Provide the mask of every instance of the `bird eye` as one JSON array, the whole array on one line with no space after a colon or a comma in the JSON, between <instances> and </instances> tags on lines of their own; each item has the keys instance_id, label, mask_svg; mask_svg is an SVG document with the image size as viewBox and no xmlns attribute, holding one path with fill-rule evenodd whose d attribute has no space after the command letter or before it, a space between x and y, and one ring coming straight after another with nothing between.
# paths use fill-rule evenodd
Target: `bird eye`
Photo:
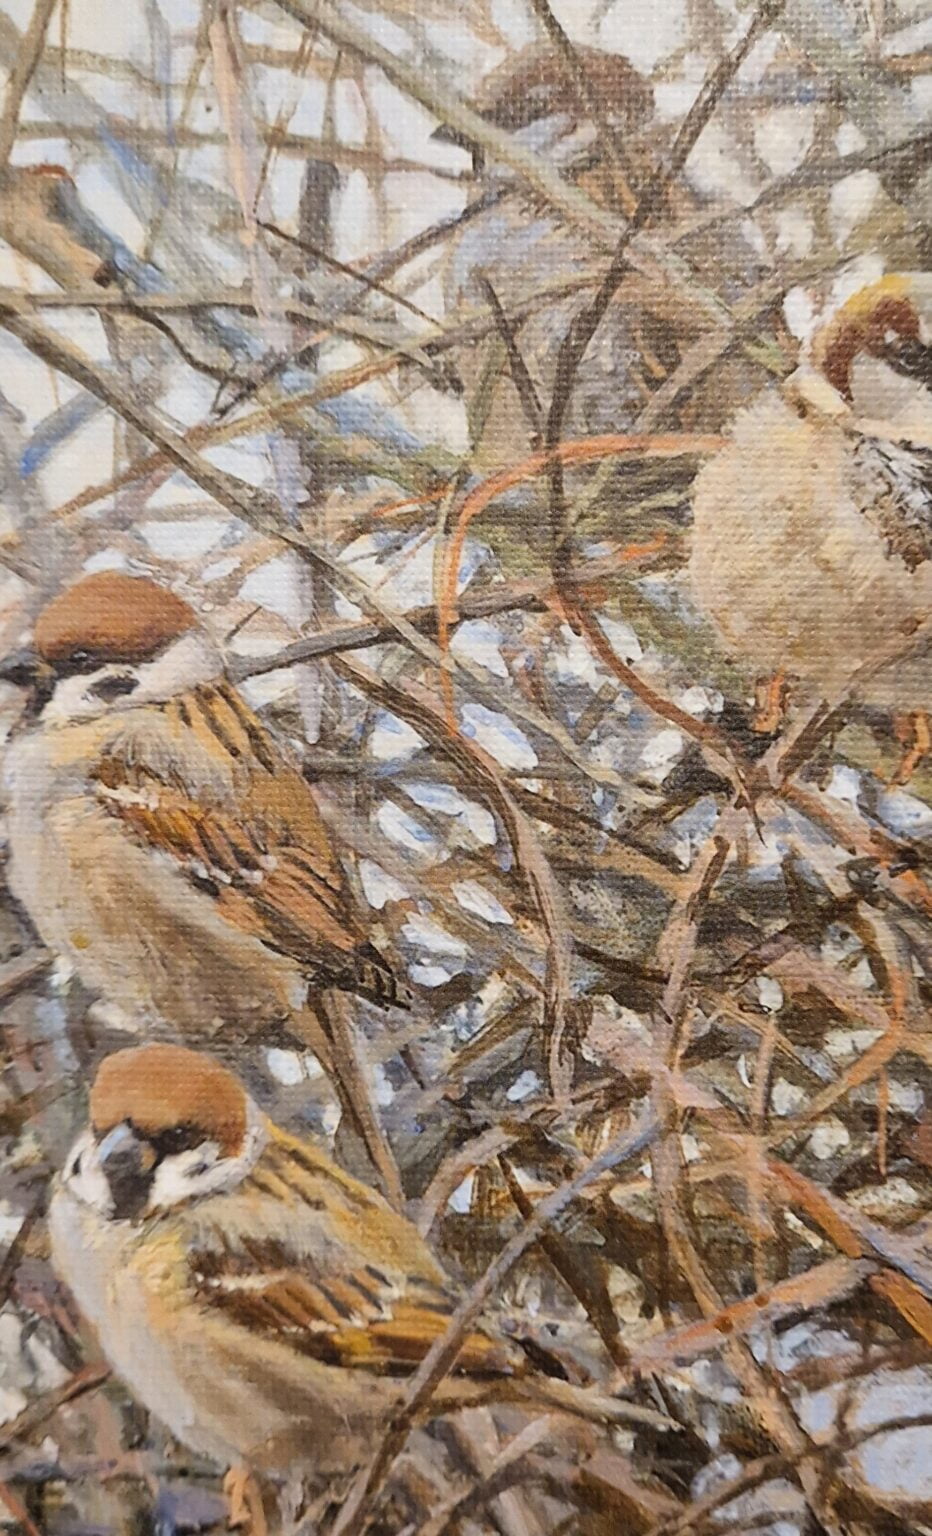
<instances>
[{"instance_id":1,"label":"bird eye","mask_svg":"<svg viewBox=\"0 0 932 1536\"><path fill-rule=\"evenodd\" d=\"M210 1170L210 1165L202 1160L187 1170L187 1177L193 1180L205 1176Z\"/></svg>"},{"instance_id":2,"label":"bird eye","mask_svg":"<svg viewBox=\"0 0 932 1536\"><path fill-rule=\"evenodd\" d=\"M88 696L97 698L104 702L110 702L133 693L138 686L139 679L130 673L105 676L88 688Z\"/></svg>"},{"instance_id":3,"label":"bird eye","mask_svg":"<svg viewBox=\"0 0 932 1536\"><path fill-rule=\"evenodd\" d=\"M932 383L932 348L917 338L910 338L895 334L892 339L887 335L878 350L878 356L898 373L928 388Z\"/></svg>"},{"instance_id":4,"label":"bird eye","mask_svg":"<svg viewBox=\"0 0 932 1536\"><path fill-rule=\"evenodd\" d=\"M61 675L72 675L90 672L95 670L103 664L104 659L90 650L80 648L71 652L64 658L56 664L56 671Z\"/></svg>"},{"instance_id":5,"label":"bird eye","mask_svg":"<svg viewBox=\"0 0 932 1536\"><path fill-rule=\"evenodd\" d=\"M190 1124L181 1124L164 1130L155 1135L151 1139L160 1159L197 1148L205 1139L203 1130Z\"/></svg>"}]
</instances>

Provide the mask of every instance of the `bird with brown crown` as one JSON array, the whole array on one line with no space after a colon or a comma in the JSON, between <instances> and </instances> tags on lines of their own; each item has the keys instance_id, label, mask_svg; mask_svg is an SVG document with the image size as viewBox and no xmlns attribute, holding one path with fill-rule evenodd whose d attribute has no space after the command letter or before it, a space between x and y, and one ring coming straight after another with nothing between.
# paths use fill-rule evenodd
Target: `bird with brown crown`
<instances>
[{"instance_id":1,"label":"bird with brown crown","mask_svg":"<svg viewBox=\"0 0 932 1536\"><path fill-rule=\"evenodd\" d=\"M768 391L739 412L732 423L729 444L700 473L695 484L693 539L689 571L694 596L735 659L758 672L763 697L758 724L767 731L779 723L783 693L803 704L837 696L850 687L861 701L895 715L907 746L895 780L906 782L929 744L932 672L927 654L918 653L873 671L873 662L932 615L932 276L894 273L863 289L846 302L814 336L809 355L780 391Z\"/></svg>"},{"instance_id":2,"label":"bird with brown crown","mask_svg":"<svg viewBox=\"0 0 932 1536\"><path fill-rule=\"evenodd\" d=\"M0 675L33 684L31 709L6 751L5 776L8 805L9 883L47 946L112 1007L147 1030L208 1040L219 1034L227 1041L277 1029L309 1042L357 1119L364 1094L349 1091L345 1050L336 1064L322 994L333 988L356 992L383 1005L400 1000L403 990L367 935L312 793L302 774L228 681L220 654L186 601L148 579L110 570L84 577L51 601L37 619L33 656L10 657ZM376 1133L371 1125L362 1131L368 1146Z\"/></svg>"},{"instance_id":3,"label":"bird with brown crown","mask_svg":"<svg viewBox=\"0 0 932 1536\"><path fill-rule=\"evenodd\" d=\"M234 1520L262 1514L252 1475L300 1473L318 1485L353 1470L370 1455L403 1393L405 1381L449 1326L457 1301L450 1279L414 1226L310 1145L289 1135L263 1115L234 1075L212 1058L177 1046L154 1044L122 1051L104 1060L91 1091L90 1117L55 1182L49 1213L53 1259L112 1367L135 1396L186 1446L235 1471L228 1481ZM532 1371L522 1349L489 1326L466 1332L450 1373L425 1411L430 1418L489 1398L544 1411L562 1411L593 1422L669 1426L651 1409Z\"/></svg>"},{"instance_id":4,"label":"bird with brown crown","mask_svg":"<svg viewBox=\"0 0 932 1536\"><path fill-rule=\"evenodd\" d=\"M443 268L446 305L469 326L497 300L500 315L486 342L460 348L455 359L468 395L476 400L470 426L482 425L481 440L472 444L472 463L479 473L514 464L519 445L533 435L529 395L536 395L539 416L545 416L554 391L561 345L586 296L582 284L599 284L605 267L591 236L538 200L511 168L474 150L478 192L446 244ZM624 56L574 43L571 52L543 42L511 55L482 81L474 105L485 121L509 132L518 144L542 156L588 197L593 209L630 219L671 146L673 129L656 113L653 86ZM564 437L630 430L692 347L721 324L709 302L684 302L683 286L640 240L631 247L628 266L595 338L574 372ZM674 227L677 259L686 262L697 285L717 291L724 265L736 283L751 286L764 276L759 258L735 220L724 225L697 217L705 202L698 182L689 170L667 190L652 222L656 234ZM688 424L693 431L718 430L726 390L744 391L752 370L737 348L720 360L714 381L691 390ZM516 386L503 347L502 311L534 390ZM461 134L443 127L434 136L468 145Z\"/></svg>"}]
</instances>

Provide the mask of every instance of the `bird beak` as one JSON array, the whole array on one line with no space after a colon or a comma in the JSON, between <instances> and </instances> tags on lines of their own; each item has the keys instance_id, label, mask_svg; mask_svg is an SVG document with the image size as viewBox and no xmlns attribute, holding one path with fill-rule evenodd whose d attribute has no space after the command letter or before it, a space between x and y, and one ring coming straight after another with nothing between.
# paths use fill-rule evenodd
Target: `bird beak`
<instances>
[{"instance_id":1,"label":"bird beak","mask_svg":"<svg viewBox=\"0 0 932 1536\"><path fill-rule=\"evenodd\" d=\"M0 682L7 682L27 692L26 718L37 717L51 697L55 682L55 675L52 668L31 648L22 648L8 654L0 663Z\"/></svg>"},{"instance_id":2,"label":"bird beak","mask_svg":"<svg viewBox=\"0 0 932 1536\"><path fill-rule=\"evenodd\" d=\"M9 653L0 663L0 682L7 682L23 688L33 688L41 677L49 672L49 668L32 648L22 648Z\"/></svg>"},{"instance_id":3,"label":"bird beak","mask_svg":"<svg viewBox=\"0 0 932 1536\"><path fill-rule=\"evenodd\" d=\"M137 1133L130 1123L124 1122L107 1133L98 1146L99 1164L107 1180L113 1204L113 1217L118 1220L134 1220L143 1213L148 1202L153 1177L158 1161L156 1153L151 1144Z\"/></svg>"}]
</instances>

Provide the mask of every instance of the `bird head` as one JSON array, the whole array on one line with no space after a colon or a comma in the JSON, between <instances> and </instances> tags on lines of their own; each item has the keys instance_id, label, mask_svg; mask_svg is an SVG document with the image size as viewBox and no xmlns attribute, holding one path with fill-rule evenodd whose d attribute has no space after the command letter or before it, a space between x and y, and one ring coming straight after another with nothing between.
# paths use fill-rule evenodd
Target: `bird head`
<instances>
[{"instance_id":1,"label":"bird head","mask_svg":"<svg viewBox=\"0 0 932 1536\"><path fill-rule=\"evenodd\" d=\"M591 47L574 47L575 69L552 47L532 46L491 73L481 85L476 108L485 121L514 135L539 152L551 152L558 144L568 152L584 149L597 136L588 109L593 105L603 123L608 123L626 141L650 122L654 97L650 85L625 58ZM473 150L476 171L481 169L483 151L462 133L445 125L435 131L434 138Z\"/></svg>"},{"instance_id":2,"label":"bird head","mask_svg":"<svg viewBox=\"0 0 932 1536\"><path fill-rule=\"evenodd\" d=\"M816 336L812 350L813 363L834 390L848 403L852 402L855 364L864 357L883 363L896 374L932 388L932 338L924 314L924 300L932 299L932 280L925 274L895 274L887 275L861 289L845 302Z\"/></svg>"},{"instance_id":3,"label":"bird head","mask_svg":"<svg viewBox=\"0 0 932 1536\"><path fill-rule=\"evenodd\" d=\"M154 1043L117 1052L102 1061L90 1095L90 1122L71 1149L59 1179L63 1188L110 1220L139 1222L147 1217L236 1187L253 1167L266 1140L265 1121L238 1078L210 1056L170 1044Z\"/></svg>"},{"instance_id":4,"label":"bird head","mask_svg":"<svg viewBox=\"0 0 932 1536\"><path fill-rule=\"evenodd\" d=\"M191 607L168 589L147 578L116 571L105 571L85 576L55 597L41 612L36 624L33 649L10 654L0 665L0 679L32 689L32 713L50 724L93 719L111 712L167 699L222 672L220 655L201 628Z\"/></svg>"}]
</instances>

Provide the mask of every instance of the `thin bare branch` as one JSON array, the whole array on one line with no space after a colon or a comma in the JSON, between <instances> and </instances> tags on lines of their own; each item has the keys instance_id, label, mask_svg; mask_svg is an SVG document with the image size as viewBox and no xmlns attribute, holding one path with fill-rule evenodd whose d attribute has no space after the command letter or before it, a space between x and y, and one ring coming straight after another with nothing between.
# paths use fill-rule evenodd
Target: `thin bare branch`
<instances>
[{"instance_id":1,"label":"thin bare branch","mask_svg":"<svg viewBox=\"0 0 932 1536\"><path fill-rule=\"evenodd\" d=\"M420 1411L425 1407L454 1363L464 1337L524 1254L538 1241L545 1230L556 1229L569 1214L576 1200L588 1189L648 1149L659 1132L656 1123L649 1120L633 1130L626 1130L586 1167L538 1204L532 1218L517 1232L458 1305L444 1334L433 1344L407 1386L405 1393L373 1458L356 1481L341 1510L330 1536L347 1536L361 1528L356 1523L381 1488Z\"/></svg>"},{"instance_id":2,"label":"thin bare branch","mask_svg":"<svg viewBox=\"0 0 932 1536\"><path fill-rule=\"evenodd\" d=\"M36 0L34 10L20 47L9 79L0 122L0 172L6 167L16 140L21 107L45 45L46 31L59 0Z\"/></svg>"}]
</instances>

